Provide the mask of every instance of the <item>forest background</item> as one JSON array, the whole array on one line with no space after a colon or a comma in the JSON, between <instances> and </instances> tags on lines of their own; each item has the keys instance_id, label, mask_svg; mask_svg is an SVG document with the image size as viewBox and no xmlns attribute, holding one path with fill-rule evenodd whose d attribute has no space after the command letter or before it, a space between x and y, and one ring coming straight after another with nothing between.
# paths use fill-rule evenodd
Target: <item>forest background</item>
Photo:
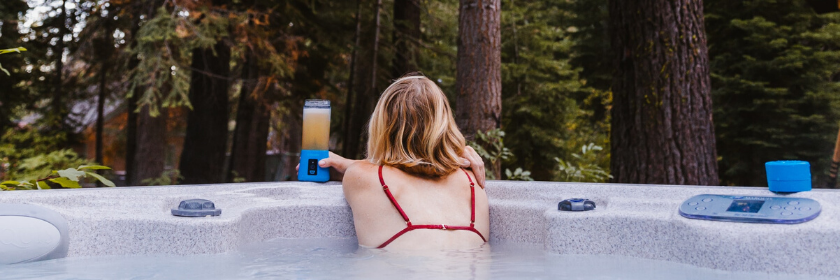
<instances>
[{"instance_id":1,"label":"forest background","mask_svg":"<svg viewBox=\"0 0 840 280\"><path fill-rule=\"evenodd\" d=\"M332 102L331 149L350 158L363 157L364 125L378 95L395 78L417 70L434 80L447 93L453 106L472 106L458 99L459 0L368 0L360 1L296 0L28 0L0 1L0 48L26 47L27 51L0 55L0 64L9 74L0 73L0 180L31 180L50 175L50 171L96 162L115 168L105 175L124 185L293 180L300 146L302 104L305 99L327 99ZM763 163L770 160L797 159L811 162L815 186L825 186L840 117L840 14L818 14L802 0L703 1L709 60L719 181L721 185L766 186ZM610 47L608 0L502 0L500 42L501 112L496 118L496 130L465 132L487 161L494 179L610 182L610 134L615 63Z\"/></svg>"}]
</instances>

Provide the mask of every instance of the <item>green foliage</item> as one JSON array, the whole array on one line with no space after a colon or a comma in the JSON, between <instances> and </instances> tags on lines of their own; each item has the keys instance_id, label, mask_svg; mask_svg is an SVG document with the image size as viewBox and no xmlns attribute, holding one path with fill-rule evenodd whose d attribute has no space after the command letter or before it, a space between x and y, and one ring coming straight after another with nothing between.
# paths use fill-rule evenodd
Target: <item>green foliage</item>
<instances>
[{"instance_id":1,"label":"green foliage","mask_svg":"<svg viewBox=\"0 0 840 280\"><path fill-rule=\"evenodd\" d=\"M19 48L5 49L0 49L0 54L10 53L14 52L19 53L22 51L26 51L26 49L22 47L17 47ZM10 73L6 69L2 67L2 64L0 64L0 71L3 71L6 75L10 75Z\"/></svg>"},{"instance_id":2,"label":"green foliage","mask_svg":"<svg viewBox=\"0 0 840 280\"><path fill-rule=\"evenodd\" d=\"M504 146L503 139L506 133L498 128L484 132L477 130L474 141L469 141L467 144L475 149L475 150L485 161L487 179L494 180L501 177L501 171L498 166L504 160L509 159L512 155L509 149Z\"/></svg>"},{"instance_id":3,"label":"green foliage","mask_svg":"<svg viewBox=\"0 0 840 280\"><path fill-rule=\"evenodd\" d=\"M211 7L205 6L195 7L165 5L159 8L155 17L144 23L138 32L136 40L137 45L127 51L128 56L136 56L139 60L139 65L130 72L131 78L127 97L131 97L137 87L143 90L138 98L138 108L149 106L150 115L155 116L159 114L159 107L192 107L189 97L189 87L192 50L213 48L217 42L223 41L232 45L234 55L244 56L245 50L252 51L260 58L257 63L264 69L269 69L264 73L273 78L290 77L294 71L289 58L298 54L283 53L274 45L283 29L272 26L264 13L250 10L246 12L237 11L231 7ZM288 51L294 49L291 45L297 39L285 37L279 45Z\"/></svg>"},{"instance_id":4,"label":"green foliage","mask_svg":"<svg viewBox=\"0 0 840 280\"><path fill-rule=\"evenodd\" d=\"M531 172L518 167L515 171L511 172L509 168L505 170L505 174L508 180L531 181L534 179L530 177Z\"/></svg>"},{"instance_id":5,"label":"green foliage","mask_svg":"<svg viewBox=\"0 0 840 280\"><path fill-rule=\"evenodd\" d=\"M52 188L46 182L51 182L59 185L63 188L81 188L80 180L89 177L96 180L109 187L115 187L114 183L98 174L87 170L109 170L109 167L97 165L82 165L77 168L71 168L55 171L51 171L50 175L44 178L28 180L14 180L4 181L0 184L2 191L19 190L46 189Z\"/></svg>"},{"instance_id":6,"label":"green foliage","mask_svg":"<svg viewBox=\"0 0 840 280\"><path fill-rule=\"evenodd\" d=\"M721 183L727 185L761 186L766 184L764 161L795 159L810 161L816 186L824 185L840 116L840 85L836 82L840 69L840 16L836 13L819 16L802 0L766 0L744 1L706 0L706 21L708 34L715 127Z\"/></svg>"},{"instance_id":7,"label":"green foliage","mask_svg":"<svg viewBox=\"0 0 840 280\"><path fill-rule=\"evenodd\" d=\"M66 134L62 133L52 134L39 133L35 128L23 128L19 129L13 128L6 131L0 138L0 180L10 180L14 179L26 181L38 179L50 175L52 170L58 170L93 163L88 160L81 158L71 150L61 148L66 139Z\"/></svg>"},{"instance_id":8,"label":"green foliage","mask_svg":"<svg viewBox=\"0 0 840 280\"><path fill-rule=\"evenodd\" d=\"M159 177L155 178L149 178L142 180L142 184L149 186L174 185L179 184L177 183L185 178L179 173L181 172L177 169L173 169L171 170L167 170L163 171Z\"/></svg>"},{"instance_id":9,"label":"green foliage","mask_svg":"<svg viewBox=\"0 0 840 280\"><path fill-rule=\"evenodd\" d=\"M39 154L29 158L24 159L16 166L16 170L11 170L5 177L10 178L14 178L20 181L25 181L36 180L50 175L54 172L53 170L61 169L70 171L70 167L90 164L91 162L85 159L81 158L73 151L68 149L64 149L44 154ZM63 177L70 177L71 174L67 173L65 174L58 174Z\"/></svg>"},{"instance_id":10,"label":"green foliage","mask_svg":"<svg viewBox=\"0 0 840 280\"><path fill-rule=\"evenodd\" d=\"M144 23L136 35L136 46L128 50L129 56L136 56L139 60L139 65L128 74L132 77L127 93L130 98L134 93L137 86L144 90L138 98L138 109L148 104L150 116L159 116L159 106L168 107L186 106L191 108L188 92L189 82L189 57L193 47L202 46L213 46L218 35L223 35L227 33L222 29L223 34L207 34L203 36L196 36L188 31L197 30L218 30L214 28L196 28L191 19L177 16L170 12L164 7L160 7L157 12L157 16ZM205 19L200 22L198 26L204 26L209 20Z\"/></svg>"},{"instance_id":11,"label":"green foliage","mask_svg":"<svg viewBox=\"0 0 840 280\"><path fill-rule=\"evenodd\" d=\"M603 150L602 146L598 146L593 143L586 145L582 145L580 154L572 153L571 155L573 159L569 160L564 160L557 158L553 159L558 163L554 179L559 181L572 182L604 182L612 177L609 173L596 164L598 162L599 152Z\"/></svg>"},{"instance_id":12,"label":"green foliage","mask_svg":"<svg viewBox=\"0 0 840 280\"><path fill-rule=\"evenodd\" d=\"M521 166L533 172L533 177L539 180L550 180L553 176L554 158L567 156L583 143L595 142L599 144L606 144L608 130L604 119L593 120L594 111L581 105L595 104L589 107L603 107L601 99L591 97L605 97L604 92L587 86L586 81L579 76L583 68L571 64L571 59L576 56L576 41L572 38L580 29L569 24L571 17L567 1L555 0L504 0L502 11L502 91L503 105L502 126L509 135L507 145L515 156L504 162L506 166ZM599 164L608 165L608 158ZM577 101L576 96L586 96Z\"/></svg>"},{"instance_id":13,"label":"green foliage","mask_svg":"<svg viewBox=\"0 0 840 280\"><path fill-rule=\"evenodd\" d=\"M484 132L478 130L474 141L468 141L468 145L474 148L477 153L485 160L486 172L485 176L491 180L501 179L502 174L499 165L502 161L510 159L513 155L508 148L505 147L504 142L505 132L499 129L495 129ZM508 180L512 180L533 181L530 171L524 170L519 166L513 172L509 169L505 169L505 175Z\"/></svg>"}]
</instances>

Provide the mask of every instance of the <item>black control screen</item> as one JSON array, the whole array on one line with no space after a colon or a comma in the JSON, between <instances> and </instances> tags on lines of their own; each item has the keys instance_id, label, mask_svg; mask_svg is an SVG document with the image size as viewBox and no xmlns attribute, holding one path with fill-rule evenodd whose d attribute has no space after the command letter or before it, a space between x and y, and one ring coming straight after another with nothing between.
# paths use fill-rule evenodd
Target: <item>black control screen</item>
<instances>
[{"instance_id":1,"label":"black control screen","mask_svg":"<svg viewBox=\"0 0 840 280\"><path fill-rule=\"evenodd\" d=\"M726 211L731 212L753 213L757 213L763 205L765 201L761 200L734 200Z\"/></svg>"}]
</instances>

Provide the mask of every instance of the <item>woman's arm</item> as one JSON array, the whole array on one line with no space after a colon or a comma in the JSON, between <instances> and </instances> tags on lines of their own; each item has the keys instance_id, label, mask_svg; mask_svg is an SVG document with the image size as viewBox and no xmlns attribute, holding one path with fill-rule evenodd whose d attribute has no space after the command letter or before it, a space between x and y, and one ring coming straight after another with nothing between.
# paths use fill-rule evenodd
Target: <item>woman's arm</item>
<instances>
[{"instance_id":1,"label":"woman's arm","mask_svg":"<svg viewBox=\"0 0 840 280\"><path fill-rule=\"evenodd\" d=\"M472 169L475 175L477 183L480 187L484 188L485 184L485 167L482 159L472 147L467 146L464 150L462 167ZM331 172L331 180L341 180L345 172L349 166L361 160L353 160L345 158L332 152L329 152L329 157L319 161L319 166L323 168L331 167L336 172ZM296 171L299 167L299 164L296 168Z\"/></svg>"}]
</instances>

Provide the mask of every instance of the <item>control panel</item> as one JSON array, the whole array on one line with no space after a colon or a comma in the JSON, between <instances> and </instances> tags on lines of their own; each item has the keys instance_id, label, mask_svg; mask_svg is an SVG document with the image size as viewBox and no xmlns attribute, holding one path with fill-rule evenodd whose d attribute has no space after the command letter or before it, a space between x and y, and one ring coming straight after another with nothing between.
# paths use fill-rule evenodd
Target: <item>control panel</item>
<instances>
[{"instance_id":1,"label":"control panel","mask_svg":"<svg viewBox=\"0 0 840 280\"><path fill-rule=\"evenodd\" d=\"M682 203L679 209L680 215L687 218L722 221L753 223L794 224L809 221L817 217L821 211L821 205L813 199L792 197L741 196L704 194L692 197Z\"/></svg>"}]
</instances>

